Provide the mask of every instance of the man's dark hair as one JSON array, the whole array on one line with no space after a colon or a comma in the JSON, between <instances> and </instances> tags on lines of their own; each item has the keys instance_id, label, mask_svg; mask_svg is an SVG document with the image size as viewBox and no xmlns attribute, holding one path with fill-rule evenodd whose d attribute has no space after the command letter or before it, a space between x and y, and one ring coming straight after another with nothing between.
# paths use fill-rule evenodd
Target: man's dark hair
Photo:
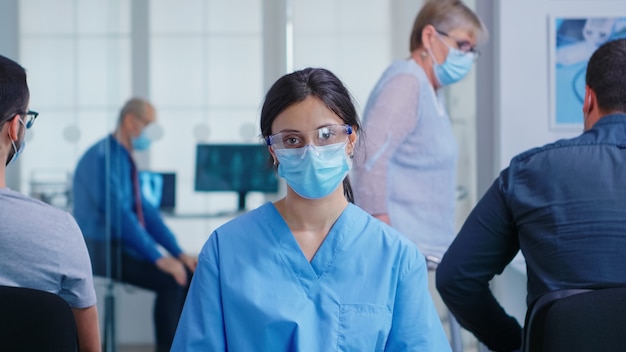
<instances>
[{"instance_id":1,"label":"man's dark hair","mask_svg":"<svg viewBox=\"0 0 626 352\"><path fill-rule=\"evenodd\" d=\"M0 55L0 127L17 113L25 113L28 105L29 97L29 91L26 79L26 73L23 67L14 61L10 59Z\"/></svg>"},{"instance_id":2,"label":"man's dark hair","mask_svg":"<svg viewBox=\"0 0 626 352\"><path fill-rule=\"evenodd\" d=\"M589 61L586 74L586 83L596 94L599 108L606 112L626 112L626 38L606 42L594 52Z\"/></svg>"}]
</instances>

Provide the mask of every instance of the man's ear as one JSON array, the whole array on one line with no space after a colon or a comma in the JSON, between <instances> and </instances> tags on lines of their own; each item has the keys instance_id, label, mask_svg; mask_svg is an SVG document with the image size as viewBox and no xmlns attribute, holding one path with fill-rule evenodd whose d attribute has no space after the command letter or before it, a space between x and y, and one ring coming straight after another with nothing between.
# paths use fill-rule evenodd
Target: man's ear
<instances>
[{"instance_id":1,"label":"man's ear","mask_svg":"<svg viewBox=\"0 0 626 352\"><path fill-rule=\"evenodd\" d=\"M585 86L585 94L583 103L583 107L582 107L584 115L588 114L595 104L595 94L592 89L588 86Z\"/></svg>"},{"instance_id":2,"label":"man's ear","mask_svg":"<svg viewBox=\"0 0 626 352\"><path fill-rule=\"evenodd\" d=\"M129 112L125 114L123 118L123 123L127 125L127 128L133 128L136 123L135 121L139 119L140 119L140 117L133 113Z\"/></svg>"},{"instance_id":3,"label":"man's ear","mask_svg":"<svg viewBox=\"0 0 626 352\"><path fill-rule=\"evenodd\" d=\"M584 130L586 131L593 127L598 120L603 116L603 112L602 112L598 103L597 96L595 92L590 87L586 86L585 91L585 96L583 104L583 116Z\"/></svg>"},{"instance_id":4,"label":"man's ear","mask_svg":"<svg viewBox=\"0 0 626 352\"><path fill-rule=\"evenodd\" d=\"M12 141L17 141L19 138L19 134L20 126L21 124L19 120L19 116L16 113L7 123L8 127L8 131L9 137Z\"/></svg>"}]
</instances>

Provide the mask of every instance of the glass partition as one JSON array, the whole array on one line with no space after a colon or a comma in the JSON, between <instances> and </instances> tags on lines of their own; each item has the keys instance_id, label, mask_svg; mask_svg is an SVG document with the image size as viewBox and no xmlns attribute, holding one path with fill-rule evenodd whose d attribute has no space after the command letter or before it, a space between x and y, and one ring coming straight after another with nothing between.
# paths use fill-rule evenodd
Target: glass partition
<instances>
[{"instance_id":1,"label":"glass partition","mask_svg":"<svg viewBox=\"0 0 626 352\"><path fill-rule=\"evenodd\" d=\"M290 0L293 10L292 18L293 32L293 69L298 70L307 67L324 67L334 72L346 85L354 97L357 104L357 111L361 114L370 92L381 74L393 58L391 41L393 26L391 14L395 2L378 0L363 1L359 0L340 0L306 1Z\"/></svg>"},{"instance_id":2,"label":"glass partition","mask_svg":"<svg viewBox=\"0 0 626 352\"><path fill-rule=\"evenodd\" d=\"M354 95L359 113L363 110L370 91L383 71L392 60L408 56L408 37L414 17L422 1L360 0L236 0L158 0L19 0L19 61L28 71L32 108L40 113L36 126L27 134L28 150L20 159L20 190L71 212L74 195L71 191L73 175L79 159L89 148L116 128L121 107L134 94L151 100L156 109L157 123L151 134L153 144L149 151L136 153L141 190L154 202L160 191L159 208L184 251L197 254L213 229L232 218L232 210L242 203L250 209L281 195L284 185L275 193L260 191L246 193L242 202L239 192L198 191L196 164L201 145L262 145L258 123L264 92L280 74L310 66L329 68L338 75ZM460 146L459 175L460 194L467 194L459 208L457 219L461 223L474 200L475 151L475 77L473 71L467 79L445 91L449 110ZM130 344L153 343L151 301L140 295L118 300L117 342ZM107 205L105 231L109 239L116 236L120 214ZM105 177L116 161L108 153ZM105 316L104 297L99 295L101 316ZM217 162L212 168L227 167L226 163ZM127 295L123 287L115 291ZM98 293L106 292L101 284Z\"/></svg>"},{"instance_id":3,"label":"glass partition","mask_svg":"<svg viewBox=\"0 0 626 352\"><path fill-rule=\"evenodd\" d=\"M30 107L40 112L36 125L27 135L28 151L20 158L21 176L20 188L22 192L72 213L76 196L86 199L86 194L73 194L74 173L79 160L88 148L111 133L115 128L120 107L131 94L131 57L130 0L86 1L61 0L52 2L45 0L19 0L19 33L20 63L26 68L31 96ZM101 226L85 228L79 221L89 249L96 276L95 281L102 335L107 351L115 350L114 301L116 290L110 278L115 277L115 264L119 259L119 253L110 245L118 227L110 221L118 218L107 201L97 204L103 210ZM95 253L92 239L101 233L104 238L102 253ZM110 184L105 182L102 186L103 194L108 194ZM107 179L107 174L88 176ZM101 169L105 174L111 167L107 165ZM106 154L106 163L111 161Z\"/></svg>"},{"instance_id":4,"label":"glass partition","mask_svg":"<svg viewBox=\"0 0 626 352\"><path fill-rule=\"evenodd\" d=\"M263 79L263 22L264 0L223 1L219 0L190 1L162 0L149 3L149 50L150 66L148 82L150 97L156 108L158 124L162 132L160 138L151 148L148 167L151 171L176 173L177 185L177 199L175 211L167 217L168 223L180 239L182 248L191 253L198 253L211 232L218 226L229 220L239 203L247 209L255 208L266 200L263 192L249 192L240 199L238 192L220 191L205 192L196 188L196 163L199 144L262 144L258 125L259 109L264 94ZM228 167L218 163L214 167Z\"/></svg>"}]
</instances>

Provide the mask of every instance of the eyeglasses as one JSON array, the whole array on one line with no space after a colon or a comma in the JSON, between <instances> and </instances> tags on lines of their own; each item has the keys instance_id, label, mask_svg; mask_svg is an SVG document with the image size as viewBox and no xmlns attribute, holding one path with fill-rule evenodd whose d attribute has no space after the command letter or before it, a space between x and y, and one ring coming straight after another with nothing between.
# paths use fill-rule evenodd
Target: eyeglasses
<instances>
[{"instance_id":1,"label":"eyeglasses","mask_svg":"<svg viewBox=\"0 0 626 352\"><path fill-rule=\"evenodd\" d=\"M19 114L24 116L24 124L27 129L30 129L33 125L35 121L36 117L37 118L39 114L40 113L30 110L29 111Z\"/></svg>"},{"instance_id":2,"label":"eyeglasses","mask_svg":"<svg viewBox=\"0 0 626 352\"><path fill-rule=\"evenodd\" d=\"M468 41L466 40L460 40L450 35L446 32L436 29L437 33L453 40L459 50L465 53L471 53L474 57L475 61L480 55L480 51Z\"/></svg>"},{"instance_id":3,"label":"eyeglasses","mask_svg":"<svg viewBox=\"0 0 626 352\"><path fill-rule=\"evenodd\" d=\"M275 149L285 149L300 148L310 143L317 146L323 146L337 143L341 143L347 140L347 136L353 133L352 127L348 125L328 125L312 131L306 132L287 131L274 134L266 138L267 144Z\"/></svg>"},{"instance_id":4,"label":"eyeglasses","mask_svg":"<svg viewBox=\"0 0 626 352\"><path fill-rule=\"evenodd\" d=\"M152 124L153 121L149 120L144 117L141 117L137 115L132 115L136 118L134 119L139 122L142 128L148 127L147 126Z\"/></svg>"}]
</instances>

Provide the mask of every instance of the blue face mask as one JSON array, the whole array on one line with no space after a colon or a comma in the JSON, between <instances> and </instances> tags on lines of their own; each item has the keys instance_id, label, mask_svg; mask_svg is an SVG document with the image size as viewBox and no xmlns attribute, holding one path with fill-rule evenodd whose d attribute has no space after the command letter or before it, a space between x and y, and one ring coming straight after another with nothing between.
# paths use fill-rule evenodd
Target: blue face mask
<instances>
[{"instance_id":1,"label":"blue face mask","mask_svg":"<svg viewBox=\"0 0 626 352\"><path fill-rule=\"evenodd\" d=\"M140 151L144 151L148 149L150 147L151 141L147 136L145 127L144 129L139 136L132 138L131 139L132 146L134 150Z\"/></svg>"},{"instance_id":2,"label":"blue face mask","mask_svg":"<svg viewBox=\"0 0 626 352\"><path fill-rule=\"evenodd\" d=\"M474 54L469 52L465 53L446 44L449 49L446 59L442 64L437 64L437 63L431 51L431 56L434 63L433 67L435 76L441 86L446 86L454 83L462 79L470 70L474 61Z\"/></svg>"},{"instance_id":3,"label":"blue face mask","mask_svg":"<svg viewBox=\"0 0 626 352\"><path fill-rule=\"evenodd\" d=\"M5 166L8 166L16 160L23 151L25 147L26 143L25 136L24 137L19 145L19 147L17 147L15 141L11 140L12 145L14 152L12 156L7 160ZM24 123L20 118L20 122L24 127L25 130L26 128Z\"/></svg>"},{"instance_id":4,"label":"blue face mask","mask_svg":"<svg viewBox=\"0 0 626 352\"><path fill-rule=\"evenodd\" d=\"M22 141L20 144L19 148L17 148L15 143L16 142L12 141L12 145L15 152L14 153L11 158L8 159L5 165L6 166L8 166L16 160L17 160L18 156L22 153L25 147L27 141L23 140Z\"/></svg>"},{"instance_id":5,"label":"blue face mask","mask_svg":"<svg viewBox=\"0 0 626 352\"><path fill-rule=\"evenodd\" d=\"M349 172L351 164L346 154L346 142L322 146L307 145L303 148L287 149L276 149L274 151L279 163L278 170L278 175L286 180L291 189L303 198L316 199L326 197L336 190Z\"/></svg>"}]
</instances>

